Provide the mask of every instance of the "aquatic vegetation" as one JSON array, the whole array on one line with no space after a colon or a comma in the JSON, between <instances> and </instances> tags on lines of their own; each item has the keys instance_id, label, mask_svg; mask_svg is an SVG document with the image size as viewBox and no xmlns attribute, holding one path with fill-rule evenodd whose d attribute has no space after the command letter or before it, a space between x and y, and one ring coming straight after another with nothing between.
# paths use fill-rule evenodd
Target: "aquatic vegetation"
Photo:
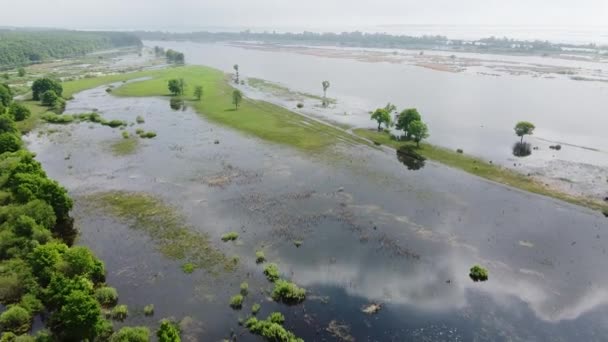
<instances>
[{"instance_id":1,"label":"aquatic vegetation","mask_svg":"<svg viewBox=\"0 0 608 342\"><path fill-rule=\"evenodd\" d=\"M252 315L256 315L260 310L261 309L261 305L257 303L254 303L251 308L251 311Z\"/></svg>"},{"instance_id":2,"label":"aquatic vegetation","mask_svg":"<svg viewBox=\"0 0 608 342\"><path fill-rule=\"evenodd\" d=\"M140 128L136 129L135 133L138 135L140 135L144 133L144 130Z\"/></svg>"},{"instance_id":3,"label":"aquatic vegetation","mask_svg":"<svg viewBox=\"0 0 608 342\"><path fill-rule=\"evenodd\" d=\"M272 292L272 298L276 301L281 301L287 304L296 304L301 302L305 299L306 295L306 290L298 287L297 285L291 282L281 279L280 279L275 282L275 286Z\"/></svg>"},{"instance_id":4,"label":"aquatic vegetation","mask_svg":"<svg viewBox=\"0 0 608 342\"><path fill-rule=\"evenodd\" d=\"M259 250L255 252L256 258L256 263L261 263L265 262L266 258L265 257L264 251L260 250Z\"/></svg>"},{"instance_id":5,"label":"aquatic vegetation","mask_svg":"<svg viewBox=\"0 0 608 342\"><path fill-rule=\"evenodd\" d=\"M519 157L523 157L531 155L532 151L532 148L530 143L524 142L516 142L513 146L512 151L513 155Z\"/></svg>"},{"instance_id":6,"label":"aquatic vegetation","mask_svg":"<svg viewBox=\"0 0 608 342\"><path fill-rule=\"evenodd\" d=\"M182 269L184 273L190 274L194 272L195 268L195 265L191 263L186 263L182 265Z\"/></svg>"},{"instance_id":7,"label":"aquatic vegetation","mask_svg":"<svg viewBox=\"0 0 608 342\"><path fill-rule=\"evenodd\" d=\"M123 133L123 139L117 140L110 144L110 149L113 155L118 156L123 156L132 154L137 151L139 147L139 143L138 139L133 139L129 137L125 138ZM125 133L127 132L122 132Z\"/></svg>"},{"instance_id":8,"label":"aquatic vegetation","mask_svg":"<svg viewBox=\"0 0 608 342\"><path fill-rule=\"evenodd\" d=\"M214 273L221 269L228 271L234 270L236 265L220 251L213 246L207 234L200 232L189 227L181 216L177 214L175 209L152 196L144 193L136 193L117 191L113 191L90 195L85 198L90 209L102 210L128 224L131 228L145 232L153 239L161 253L170 258L184 261L192 264L197 268L202 268L210 272Z\"/></svg>"},{"instance_id":9,"label":"aquatic vegetation","mask_svg":"<svg viewBox=\"0 0 608 342\"><path fill-rule=\"evenodd\" d=\"M240 293L244 296L245 296L249 293L248 292L249 287L247 282L244 282L240 284Z\"/></svg>"},{"instance_id":10,"label":"aquatic vegetation","mask_svg":"<svg viewBox=\"0 0 608 342\"><path fill-rule=\"evenodd\" d=\"M303 342L304 340L297 337L291 332L285 329L282 325L284 321L284 317L279 313L274 312L265 320L260 320L255 317L249 318L245 323L245 325L251 333L262 336L266 340L272 342L280 341L283 342ZM279 318L283 318L283 319L279 320Z\"/></svg>"},{"instance_id":11,"label":"aquatic vegetation","mask_svg":"<svg viewBox=\"0 0 608 342\"><path fill-rule=\"evenodd\" d=\"M127 305L122 304L116 306L112 309L111 314L112 318L116 320L122 321L126 319L128 315L128 309Z\"/></svg>"},{"instance_id":12,"label":"aquatic vegetation","mask_svg":"<svg viewBox=\"0 0 608 342\"><path fill-rule=\"evenodd\" d=\"M116 289L112 287L103 286L105 287L98 288L95 292L95 296L97 300L102 306L107 306L105 307L111 306L116 304L118 300L118 293Z\"/></svg>"},{"instance_id":13,"label":"aquatic vegetation","mask_svg":"<svg viewBox=\"0 0 608 342\"><path fill-rule=\"evenodd\" d=\"M171 320L167 319L162 319L160 326L156 333L157 339L158 337L158 342L181 342L180 335L180 328L178 324Z\"/></svg>"},{"instance_id":14,"label":"aquatic vegetation","mask_svg":"<svg viewBox=\"0 0 608 342\"><path fill-rule=\"evenodd\" d=\"M153 316L154 314L154 305L152 304L148 304L150 305L146 305L143 310L145 316Z\"/></svg>"},{"instance_id":15,"label":"aquatic vegetation","mask_svg":"<svg viewBox=\"0 0 608 342\"><path fill-rule=\"evenodd\" d=\"M270 263L265 266L264 271L263 271L267 278L270 282L274 282L278 280L280 277L279 269L277 265L274 263Z\"/></svg>"},{"instance_id":16,"label":"aquatic vegetation","mask_svg":"<svg viewBox=\"0 0 608 342\"><path fill-rule=\"evenodd\" d=\"M224 233L221 237L221 240L224 242L233 241L237 240L239 235L237 232L230 232L225 234Z\"/></svg>"},{"instance_id":17,"label":"aquatic vegetation","mask_svg":"<svg viewBox=\"0 0 608 342\"><path fill-rule=\"evenodd\" d=\"M121 126L127 126L128 124L127 122L120 120L112 120L110 121L103 121L102 124L114 128Z\"/></svg>"},{"instance_id":18,"label":"aquatic vegetation","mask_svg":"<svg viewBox=\"0 0 608 342\"><path fill-rule=\"evenodd\" d=\"M145 119L141 116L139 114L136 118L136 122L139 124L141 124L145 123Z\"/></svg>"},{"instance_id":19,"label":"aquatic vegetation","mask_svg":"<svg viewBox=\"0 0 608 342\"><path fill-rule=\"evenodd\" d=\"M295 246L295 247L299 248L303 243L303 241L301 240L294 240L293 242Z\"/></svg>"},{"instance_id":20,"label":"aquatic vegetation","mask_svg":"<svg viewBox=\"0 0 608 342\"><path fill-rule=\"evenodd\" d=\"M296 107L300 109L304 107L304 104L302 103L297 103Z\"/></svg>"},{"instance_id":21,"label":"aquatic vegetation","mask_svg":"<svg viewBox=\"0 0 608 342\"><path fill-rule=\"evenodd\" d=\"M239 294L232 297L231 296L230 303L230 307L232 307L234 309L239 309L243 306L242 305L244 298L241 294Z\"/></svg>"},{"instance_id":22,"label":"aquatic vegetation","mask_svg":"<svg viewBox=\"0 0 608 342\"><path fill-rule=\"evenodd\" d=\"M42 116L41 118L45 121L49 123L58 124L66 124L74 122L74 118L72 115L64 114L63 115L53 114L49 113Z\"/></svg>"},{"instance_id":23,"label":"aquatic vegetation","mask_svg":"<svg viewBox=\"0 0 608 342\"><path fill-rule=\"evenodd\" d=\"M147 139L153 138L157 136L156 132L151 131L145 132L141 131L143 132L138 133L139 137L142 138L149 138Z\"/></svg>"},{"instance_id":24,"label":"aquatic vegetation","mask_svg":"<svg viewBox=\"0 0 608 342\"><path fill-rule=\"evenodd\" d=\"M150 330L146 327L123 327L118 331L111 336L109 342L150 342Z\"/></svg>"},{"instance_id":25,"label":"aquatic vegetation","mask_svg":"<svg viewBox=\"0 0 608 342\"><path fill-rule=\"evenodd\" d=\"M123 138L126 139L130 138L129 137L129 133L126 131L124 131L121 133Z\"/></svg>"},{"instance_id":26,"label":"aquatic vegetation","mask_svg":"<svg viewBox=\"0 0 608 342\"><path fill-rule=\"evenodd\" d=\"M476 282L480 281L484 281L488 280L488 270L478 265L474 265L470 270L470 271L469 275L472 280Z\"/></svg>"}]
</instances>

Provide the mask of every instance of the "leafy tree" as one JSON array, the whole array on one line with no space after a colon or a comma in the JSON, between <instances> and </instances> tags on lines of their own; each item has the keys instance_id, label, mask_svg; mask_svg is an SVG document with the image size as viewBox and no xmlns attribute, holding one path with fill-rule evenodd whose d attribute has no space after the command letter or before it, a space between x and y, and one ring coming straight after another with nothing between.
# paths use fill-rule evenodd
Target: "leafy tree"
<instances>
[{"instance_id":1,"label":"leafy tree","mask_svg":"<svg viewBox=\"0 0 608 342\"><path fill-rule=\"evenodd\" d=\"M0 100L0 115L6 114L4 113L6 112L6 108L2 103Z\"/></svg>"},{"instance_id":2,"label":"leafy tree","mask_svg":"<svg viewBox=\"0 0 608 342\"><path fill-rule=\"evenodd\" d=\"M52 90L48 90L41 94L41 104L45 106L54 106L58 98L57 94Z\"/></svg>"},{"instance_id":3,"label":"leafy tree","mask_svg":"<svg viewBox=\"0 0 608 342\"><path fill-rule=\"evenodd\" d=\"M519 142L523 143L523 139L525 135L532 135L535 128L535 125L529 122L525 121L519 121L514 128L515 132L517 136L521 137L521 141Z\"/></svg>"},{"instance_id":4,"label":"leafy tree","mask_svg":"<svg viewBox=\"0 0 608 342\"><path fill-rule=\"evenodd\" d=\"M233 104L234 104L236 109L238 110L239 106L242 101L243 96L241 91L237 89L236 88L233 92Z\"/></svg>"},{"instance_id":5,"label":"leafy tree","mask_svg":"<svg viewBox=\"0 0 608 342\"><path fill-rule=\"evenodd\" d=\"M63 258L64 263L63 266L64 273L69 277L81 276L85 276L97 283L105 280L105 267L103 263L93 255L92 251L89 248L81 246L76 246L69 249L64 253Z\"/></svg>"},{"instance_id":6,"label":"leafy tree","mask_svg":"<svg viewBox=\"0 0 608 342\"><path fill-rule=\"evenodd\" d=\"M0 104L4 107L8 107L12 101L12 92L8 86L0 83Z\"/></svg>"},{"instance_id":7,"label":"leafy tree","mask_svg":"<svg viewBox=\"0 0 608 342\"><path fill-rule=\"evenodd\" d=\"M68 195L66 189L61 186L55 181L40 175L27 173L16 173L9 180L14 186L11 190L17 199L22 203L37 199L41 199L52 205L56 216L59 220L66 220L69 216L69 212L73 205L73 201Z\"/></svg>"},{"instance_id":8,"label":"leafy tree","mask_svg":"<svg viewBox=\"0 0 608 342\"><path fill-rule=\"evenodd\" d=\"M150 330L146 327L123 327L117 332L112 335L109 342L150 342Z\"/></svg>"},{"instance_id":9,"label":"leafy tree","mask_svg":"<svg viewBox=\"0 0 608 342\"><path fill-rule=\"evenodd\" d=\"M5 114L4 115L0 115L0 133L13 133L17 132L13 119L9 116Z\"/></svg>"},{"instance_id":10,"label":"leafy tree","mask_svg":"<svg viewBox=\"0 0 608 342\"><path fill-rule=\"evenodd\" d=\"M235 83L239 84L239 66L238 64L234 64L233 69L235 70L236 74Z\"/></svg>"},{"instance_id":11,"label":"leafy tree","mask_svg":"<svg viewBox=\"0 0 608 342\"><path fill-rule=\"evenodd\" d=\"M201 86L196 86L194 91L194 95L198 101L200 101L203 95L203 87Z\"/></svg>"},{"instance_id":12,"label":"leafy tree","mask_svg":"<svg viewBox=\"0 0 608 342\"><path fill-rule=\"evenodd\" d=\"M180 331L179 327L176 323L166 319L163 319L159 328L156 333L159 342L181 342L180 335Z\"/></svg>"},{"instance_id":13,"label":"leafy tree","mask_svg":"<svg viewBox=\"0 0 608 342\"><path fill-rule=\"evenodd\" d=\"M418 147L421 140L425 139L429 137L428 128L426 124L419 120L418 120L411 122L408 127L408 131L412 138L416 143Z\"/></svg>"},{"instance_id":14,"label":"leafy tree","mask_svg":"<svg viewBox=\"0 0 608 342\"><path fill-rule=\"evenodd\" d=\"M393 104L389 102L384 108L389 114L390 114L396 111L397 109L397 107Z\"/></svg>"},{"instance_id":15,"label":"leafy tree","mask_svg":"<svg viewBox=\"0 0 608 342\"><path fill-rule=\"evenodd\" d=\"M30 255L28 262L32 269L33 274L37 277L39 283L43 286L45 286L51 282L53 276L62 258L62 255L69 249L64 243L49 243L43 245L37 246ZM65 279L56 279L55 282L60 282ZM52 292L50 295L54 295Z\"/></svg>"},{"instance_id":16,"label":"leafy tree","mask_svg":"<svg viewBox=\"0 0 608 342\"><path fill-rule=\"evenodd\" d=\"M52 321L53 329L62 340L78 340L87 339L91 340L95 337L96 327L101 319L101 309L99 304L92 295L86 292L75 290L70 293L66 298L59 312L53 315Z\"/></svg>"},{"instance_id":17,"label":"leafy tree","mask_svg":"<svg viewBox=\"0 0 608 342\"><path fill-rule=\"evenodd\" d=\"M32 318L30 313L25 309L17 305L14 305L0 315L0 330L7 332L11 332L19 335L26 333L30 330Z\"/></svg>"},{"instance_id":18,"label":"leafy tree","mask_svg":"<svg viewBox=\"0 0 608 342\"><path fill-rule=\"evenodd\" d=\"M15 102L10 105L9 110L10 115L12 116L15 121L22 121L29 117L31 114L30 110L25 106L19 103Z\"/></svg>"},{"instance_id":19,"label":"leafy tree","mask_svg":"<svg viewBox=\"0 0 608 342\"><path fill-rule=\"evenodd\" d=\"M183 79L173 79L168 81L168 87L170 92L175 96L179 96L183 94L184 92L184 83Z\"/></svg>"},{"instance_id":20,"label":"leafy tree","mask_svg":"<svg viewBox=\"0 0 608 342\"><path fill-rule=\"evenodd\" d=\"M61 97L63 92L63 88L60 82L56 80L50 78L44 77L46 78L41 78L36 80L32 85L32 94L33 100L40 101L43 93L50 90L54 91L57 96Z\"/></svg>"},{"instance_id":21,"label":"leafy tree","mask_svg":"<svg viewBox=\"0 0 608 342\"><path fill-rule=\"evenodd\" d=\"M4 132L6 133L0 133L0 153L9 152L14 152L19 150L22 146L22 142L20 138L16 134L12 133Z\"/></svg>"},{"instance_id":22,"label":"leafy tree","mask_svg":"<svg viewBox=\"0 0 608 342\"><path fill-rule=\"evenodd\" d=\"M396 128L399 130L403 130L405 134L408 139L410 138L410 134L407 129L410 123L414 121L421 121L421 117L417 109L413 108L409 108L402 111L399 115L397 119Z\"/></svg>"},{"instance_id":23,"label":"leafy tree","mask_svg":"<svg viewBox=\"0 0 608 342\"><path fill-rule=\"evenodd\" d=\"M387 129L389 127L391 122L391 118L390 113L383 108L379 108L371 115L371 119L377 121L378 123L378 128L379 132L381 129L381 125L384 123Z\"/></svg>"},{"instance_id":24,"label":"leafy tree","mask_svg":"<svg viewBox=\"0 0 608 342\"><path fill-rule=\"evenodd\" d=\"M174 50L170 49L166 51L166 56L168 63L184 64L185 60L185 58L184 54Z\"/></svg>"},{"instance_id":25,"label":"leafy tree","mask_svg":"<svg viewBox=\"0 0 608 342\"><path fill-rule=\"evenodd\" d=\"M23 67L19 67L21 68L18 68L18 73L19 77L24 77L26 75L26 71Z\"/></svg>"}]
</instances>

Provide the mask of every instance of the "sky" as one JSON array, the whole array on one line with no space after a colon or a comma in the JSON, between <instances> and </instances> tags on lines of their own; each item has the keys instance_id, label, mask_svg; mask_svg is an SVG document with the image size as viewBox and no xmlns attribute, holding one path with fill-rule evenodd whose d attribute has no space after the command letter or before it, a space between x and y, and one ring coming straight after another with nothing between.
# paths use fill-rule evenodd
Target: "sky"
<instances>
[{"instance_id":1,"label":"sky","mask_svg":"<svg viewBox=\"0 0 608 342\"><path fill-rule=\"evenodd\" d=\"M34 26L85 29L132 29L189 30L212 27L290 30L317 29L348 30L381 26L424 24L459 25L591 26L608 26L608 0L361 0L141 0L0 0L0 26Z\"/></svg>"}]
</instances>

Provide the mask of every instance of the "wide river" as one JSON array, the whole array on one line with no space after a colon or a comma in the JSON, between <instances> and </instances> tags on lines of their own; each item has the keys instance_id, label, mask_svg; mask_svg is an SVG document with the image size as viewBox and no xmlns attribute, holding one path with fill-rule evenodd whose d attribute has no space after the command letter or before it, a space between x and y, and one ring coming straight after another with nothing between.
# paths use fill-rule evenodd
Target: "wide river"
<instances>
[{"instance_id":1,"label":"wide river","mask_svg":"<svg viewBox=\"0 0 608 342\"><path fill-rule=\"evenodd\" d=\"M321 81L328 80L332 83L327 95L338 100L335 108L324 110L315 109L315 113L335 122L345 123L355 127L372 127L376 124L369 119L369 112L392 101L400 109L414 107L419 110L430 129L430 142L452 149L460 148L469 153L508 167L515 167L523 172L543 177L543 181L555 183L566 190L603 197L608 193L607 173L608 169L608 82L592 81L577 81L556 72L558 67L568 67L571 72L586 72L590 75L608 74L607 63L535 57L468 54L462 53L457 56L487 65L492 64L495 70L512 69L497 76L482 73L478 67L469 67L467 72L450 72L433 70L409 64L361 58L340 58L306 54L280 49L250 49L219 43L213 44L184 42L148 41L147 46L161 46L184 52L188 63L206 65L232 73L234 63L240 66L241 78L254 77L279 83L293 90L322 95ZM512 145L518 140L513 131L515 123L522 120L531 121L537 126L534 136L527 138L537 148L529 158L517 158L512 155ZM549 145L562 144L561 152L550 150ZM426 55L445 56L445 52L427 52ZM553 71L549 73L527 72L537 69ZM294 109L296 103L282 103Z\"/></svg>"}]
</instances>

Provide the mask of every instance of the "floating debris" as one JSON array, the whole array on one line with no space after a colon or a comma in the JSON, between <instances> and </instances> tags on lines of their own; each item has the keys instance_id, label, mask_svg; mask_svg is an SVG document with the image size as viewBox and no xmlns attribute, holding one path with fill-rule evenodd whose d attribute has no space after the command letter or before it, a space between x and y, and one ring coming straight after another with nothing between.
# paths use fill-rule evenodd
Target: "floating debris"
<instances>
[{"instance_id":1,"label":"floating debris","mask_svg":"<svg viewBox=\"0 0 608 342\"><path fill-rule=\"evenodd\" d=\"M361 310L362 310L362 312L367 314L370 315L378 313L381 309L382 308L382 304L376 303L371 303L371 304L363 306Z\"/></svg>"},{"instance_id":2,"label":"floating debris","mask_svg":"<svg viewBox=\"0 0 608 342\"><path fill-rule=\"evenodd\" d=\"M342 341L346 341L353 342L355 341L354 337L350 335L350 329L348 325L344 324L339 324L336 320L332 320L329 324L325 331L327 331L335 337L341 340Z\"/></svg>"}]
</instances>

